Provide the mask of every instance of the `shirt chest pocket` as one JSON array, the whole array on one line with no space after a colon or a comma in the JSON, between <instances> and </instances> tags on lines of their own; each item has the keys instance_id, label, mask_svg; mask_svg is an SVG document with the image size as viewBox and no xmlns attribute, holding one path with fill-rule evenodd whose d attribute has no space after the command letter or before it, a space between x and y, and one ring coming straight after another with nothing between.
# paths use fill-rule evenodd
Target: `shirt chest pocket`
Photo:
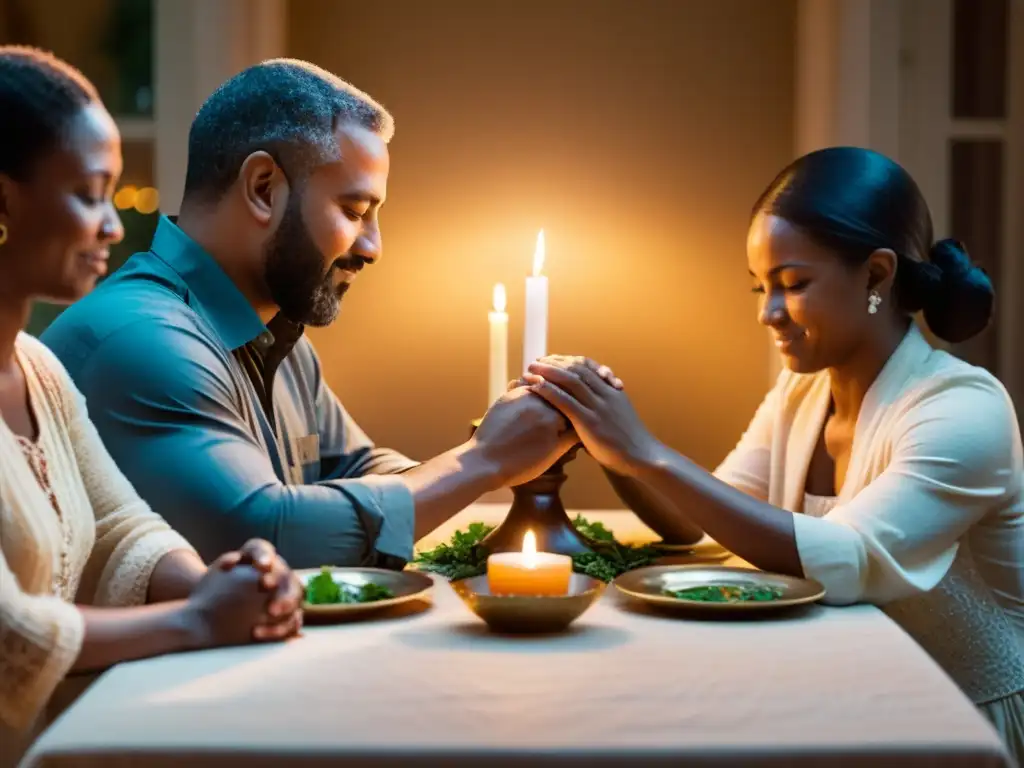
<instances>
[{"instance_id":1,"label":"shirt chest pocket","mask_svg":"<svg viewBox=\"0 0 1024 768\"><path fill-rule=\"evenodd\" d=\"M294 442L294 461L292 469L295 482L302 484L310 484L319 480L320 472L320 450L318 433L296 438Z\"/></svg>"}]
</instances>

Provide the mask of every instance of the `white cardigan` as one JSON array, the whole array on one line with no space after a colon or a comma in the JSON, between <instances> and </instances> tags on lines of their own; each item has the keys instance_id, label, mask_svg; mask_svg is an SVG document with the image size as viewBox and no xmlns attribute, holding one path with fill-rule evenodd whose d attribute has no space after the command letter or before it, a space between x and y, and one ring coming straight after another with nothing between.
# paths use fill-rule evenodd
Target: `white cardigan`
<instances>
[{"instance_id":1,"label":"white cardigan","mask_svg":"<svg viewBox=\"0 0 1024 768\"><path fill-rule=\"evenodd\" d=\"M1024 459L1016 415L1009 395L994 376L930 346L914 325L865 395L858 418L847 475L834 507L823 517L794 515L796 542L805 575L821 582L827 590L826 603L839 604L866 602L880 605L944 665L977 702L1024 690ZM825 421L831 398L829 372L804 375L784 371L757 411L741 441L714 473L717 477L754 496L795 513L803 512L807 469ZM994 653L1000 660L980 670L974 658ZM982 641L987 645L982 654L967 651Z\"/></svg>"},{"instance_id":2,"label":"white cardigan","mask_svg":"<svg viewBox=\"0 0 1024 768\"><path fill-rule=\"evenodd\" d=\"M0 765L11 759L16 740L30 737L34 722L78 656L84 636L84 621L74 602L103 606L127 606L145 603L151 574L161 558L173 549L195 550L141 500L110 458L87 415L84 400L55 356L33 337L19 333L14 353L25 372L32 407L39 425L39 443L49 466L49 476L60 511L55 510L23 455L15 436L0 417L0 676Z\"/></svg>"}]
</instances>

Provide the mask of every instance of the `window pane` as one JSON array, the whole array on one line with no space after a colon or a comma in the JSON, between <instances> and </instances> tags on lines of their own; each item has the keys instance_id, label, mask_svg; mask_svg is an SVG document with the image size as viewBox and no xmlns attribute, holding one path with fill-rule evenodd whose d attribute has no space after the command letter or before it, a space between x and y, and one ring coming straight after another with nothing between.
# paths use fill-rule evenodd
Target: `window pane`
<instances>
[{"instance_id":1,"label":"window pane","mask_svg":"<svg viewBox=\"0 0 1024 768\"><path fill-rule=\"evenodd\" d=\"M94 82L109 110L115 115L132 116L151 116L153 112L153 0L0 0L0 43L32 45L46 49L77 67Z\"/></svg>"},{"instance_id":2,"label":"window pane","mask_svg":"<svg viewBox=\"0 0 1024 768\"><path fill-rule=\"evenodd\" d=\"M1004 119L1007 112L1007 84L1009 12L1009 0L955 0L953 15L954 58L953 65L953 118Z\"/></svg>"},{"instance_id":3,"label":"window pane","mask_svg":"<svg viewBox=\"0 0 1024 768\"><path fill-rule=\"evenodd\" d=\"M950 209L951 236L963 241L975 262L987 271L998 291L1000 284L1003 243L1003 166L1004 148L1001 140L954 140L951 145L950 188ZM998 376L998 317L985 332L957 348L955 353L972 363L983 366Z\"/></svg>"}]
</instances>

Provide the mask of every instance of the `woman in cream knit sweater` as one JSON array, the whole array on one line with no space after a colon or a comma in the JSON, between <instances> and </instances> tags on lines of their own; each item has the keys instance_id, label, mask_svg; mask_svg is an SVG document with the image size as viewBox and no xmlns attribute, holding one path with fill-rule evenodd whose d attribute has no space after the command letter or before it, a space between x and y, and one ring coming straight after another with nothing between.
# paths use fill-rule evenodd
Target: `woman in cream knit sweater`
<instances>
[{"instance_id":1,"label":"woman in cream knit sweater","mask_svg":"<svg viewBox=\"0 0 1024 768\"><path fill-rule=\"evenodd\" d=\"M284 638L296 634L301 624L301 587L267 542L254 541L222 557L208 570L189 545L148 508L112 462L88 418L85 404L56 358L36 340L22 333L33 298L70 302L88 292L105 270L109 246L124 234L110 198L121 171L120 141L114 122L102 106L92 85L71 67L45 53L25 48L0 47L0 210L0 722L0 764L14 760L43 721L46 703L68 672L98 670L121 661L194 648Z\"/></svg>"},{"instance_id":2,"label":"woman in cream knit sweater","mask_svg":"<svg viewBox=\"0 0 1024 768\"><path fill-rule=\"evenodd\" d=\"M589 452L633 492L622 495L649 501L635 507L666 539L691 540L702 529L733 552L761 569L817 579L827 588L826 602L838 604L876 603L941 665L994 724L1017 761L1024 762L1024 506L1022 446L1013 404L996 377L929 345L910 315L921 310L931 331L946 342L960 343L987 327L993 306L992 284L955 241L932 242L932 225L924 199L909 175L893 161L862 148L831 148L799 158L776 178L755 206L747 241L748 269L760 301L759 320L772 331L786 367L738 444L713 475L657 441L640 421L617 380L605 368L574 358L550 358L533 365L526 383L569 418Z\"/></svg>"}]
</instances>

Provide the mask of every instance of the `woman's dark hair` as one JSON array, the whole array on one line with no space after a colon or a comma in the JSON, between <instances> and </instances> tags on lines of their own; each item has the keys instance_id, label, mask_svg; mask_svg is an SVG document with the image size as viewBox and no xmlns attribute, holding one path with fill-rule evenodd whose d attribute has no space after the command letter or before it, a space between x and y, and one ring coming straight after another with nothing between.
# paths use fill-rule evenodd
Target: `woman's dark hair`
<instances>
[{"instance_id":1,"label":"woman's dark hair","mask_svg":"<svg viewBox=\"0 0 1024 768\"><path fill-rule=\"evenodd\" d=\"M25 180L37 160L59 144L68 124L85 106L100 100L95 88L78 70L47 52L29 47L0 45L0 156L0 172L18 180Z\"/></svg>"},{"instance_id":2,"label":"woman's dark hair","mask_svg":"<svg viewBox=\"0 0 1024 768\"><path fill-rule=\"evenodd\" d=\"M940 338L957 344L985 330L992 316L995 291L985 271L973 264L962 243L948 239L933 243L932 223L926 202L915 182L901 166L875 151L852 147L835 147L816 151L798 158L777 176L754 205L753 216L764 213L784 219L822 246L836 252L848 264L862 264L875 250L890 249L898 255L894 294L898 308L909 314L922 310L929 328Z\"/></svg>"}]
</instances>

